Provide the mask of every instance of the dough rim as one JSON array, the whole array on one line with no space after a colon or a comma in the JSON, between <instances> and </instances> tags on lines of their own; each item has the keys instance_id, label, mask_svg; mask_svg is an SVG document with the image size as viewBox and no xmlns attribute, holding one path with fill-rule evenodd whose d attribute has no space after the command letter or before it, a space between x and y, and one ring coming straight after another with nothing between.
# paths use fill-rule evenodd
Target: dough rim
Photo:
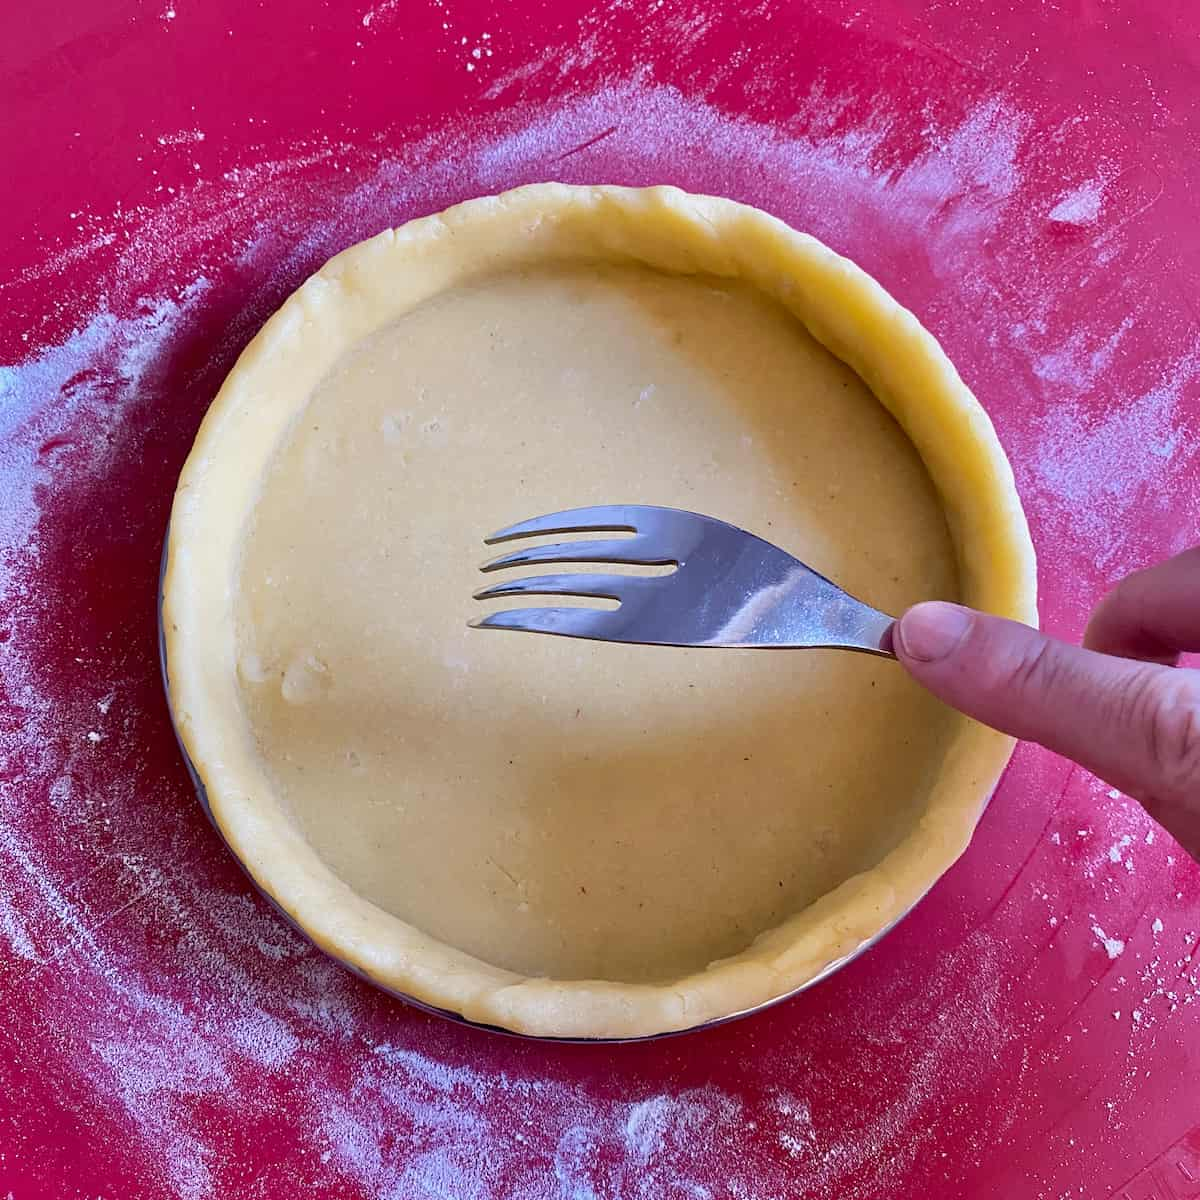
<instances>
[{"instance_id":1,"label":"dough rim","mask_svg":"<svg viewBox=\"0 0 1200 1200\"><path fill-rule=\"evenodd\" d=\"M911 833L875 867L849 879L730 958L666 985L528 978L491 965L431 937L359 896L320 860L270 792L238 700L233 586L246 514L256 497L261 467L320 379L348 348L438 291L493 272L535 262L610 259L679 274L704 273L745 279L784 304L822 345L853 368L911 439L942 500L960 572L963 602L1014 619L1036 624L1036 559L1010 465L988 417L931 334L865 272L821 243L751 206L665 187L641 189L544 183L470 201L388 231L339 253L292 294L242 353L203 421L175 492L163 577L162 624L168 692L178 736L205 791L213 822L257 885L322 949L384 987L483 1024L541 1037L632 1038L695 1027L752 1009L795 991L884 931L911 908L962 853L1013 749L1014 740L963 718L923 815Z\"/></svg>"}]
</instances>

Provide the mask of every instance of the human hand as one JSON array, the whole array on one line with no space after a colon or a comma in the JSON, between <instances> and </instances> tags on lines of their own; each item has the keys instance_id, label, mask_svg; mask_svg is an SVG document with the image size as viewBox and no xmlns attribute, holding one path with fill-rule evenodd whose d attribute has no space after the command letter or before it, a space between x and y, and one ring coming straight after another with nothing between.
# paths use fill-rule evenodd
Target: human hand
<instances>
[{"instance_id":1,"label":"human hand","mask_svg":"<svg viewBox=\"0 0 1200 1200\"><path fill-rule=\"evenodd\" d=\"M920 603L902 616L893 635L895 652L909 673L943 701L980 721L1019 738L1037 742L1073 760L1141 802L1190 854L1200 861L1200 671L1176 667L1182 652L1200 650L1200 547L1124 579L1094 610L1081 648L1048 637L1024 625L942 602Z\"/></svg>"}]
</instances>

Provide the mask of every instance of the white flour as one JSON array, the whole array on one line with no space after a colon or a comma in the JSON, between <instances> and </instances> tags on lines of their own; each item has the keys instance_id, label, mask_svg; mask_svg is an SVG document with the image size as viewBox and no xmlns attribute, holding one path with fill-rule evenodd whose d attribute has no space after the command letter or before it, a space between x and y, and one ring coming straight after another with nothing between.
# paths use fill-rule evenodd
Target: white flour
<instances>
[{"instance_id":1,"label":"white flour","mask_svg":"<svg viewBox=\"0 0 1200 1200\"><path fill-rule=\"evenodd\" d=\"M769 1069L726 1063L722 1086L698 1081L678 1063L711 1042L663 1052L651 1084L620 1050L575 1069L572 1056L466 1036L365 998L362 988L247 896L207 832L162 820L181 800L170 783L138 774L137 745L164 736L161 711L137 712L126 701L154 670L147 649L96 658L123 666L64 696L41 677L39 628L19 615L4 655L5 684L21 718L0 733L0 760L51 806L7 806L0 827L0 939L60 1000L56 1070L84 1081L101 1103L123 1109L135 1151L167 1192L193 1200L227 1193L223 1139L205 1116L206 1103L230 1104L248 1126L273 1113L272 1080L299 1096L293 1191L323 1171L383 1198L778 1196L802 1180L812 1193L874 1198L918 1164L941 1115L966 1100L1024 1032L1005 1020L1005 965L985 934L975 933L944 955L930 978L885 980L864 1006L845 1088L904 1057L909 1085L896 1095L859 1097L850 1110L827 1114L814 1106L843 1068L806 1059L807 1034L831 1044L846 1034L831 1015L782 1035ZM98 305L68 338L0 371L0 591L18 613L36 597L42 491L62 475L102 495L113 463L141 453L147 404L170 405L160 386L166 360L208 301L224 255L256 275L259 296L277 299L328 253L397 219L461 196L548 177L661 183L666 161L677 184L732 192L754 203L788 198L783 215L842 249L869 249L879 230L913 250L913 269L979 300L985 288L975 254L1017 191L1025 120L997 99L977 107L897 170L883 153L892 125L883 112L845 123L847 100L817 93L798 100L796 127L785 133L731 117L642 79L497 117L491 127L439 131L395 157L324 143L196 185L160 208L80 221L89 238L50 257L27 278L108 253L112 279L128 287L169 240L192 274L120 317ZM1134 489L1155 487L1186 438L1173 407L1195 363L1178 361L1157 388L1096 421L1068 398L1035 431L1026 483L1038 511L1064 508L1085 554L1104 544ZM1100 370L1127 327L1090 342L1042 349L1042 378L1061 385L1081 353ZM172 948L141 957L114 931L133 913L145 927L171 932ZM316 204L304 199L297 181L338 167L355 182ZM962 1146L962 1163L981 1156L1014 1118L1002 1108ZM548 58L495 79L495 96L543 71L569 73L573 64ZM1060 200L1055 221L1096 217L1082 191ZM108 907L95 912L85 894L91 873L110 881ZM468 65L489 60L483 33L462 49ZM187 130L162 134L164 147L186 147L205 135ZM393 12L388 0L362 12L368 32ZM1020 333L995 325L1009 352L1020 353ZM252 315L225 333L231 346L245 339ZM1111 958L1125 948L1094 926ZM739 1046L753 1059L754 1025ZM957 987L968 962L974 987ZM703 37L703 21L680 36Z\"/></svg>"},{"instance_id":2,"label":"white flour","mask_svg":"<svg viewBox=\"0 0 1200 1200\"><path fill-rule=\"evenodd\" d=\"M1109 937L1099 925L1092 925L1092 932L1104 949L1110 959L1116 959L1125 952L1125 942L1119 938Z\"/></svg>"},{"instance_id":3,"label":"white flour","mask_svg":"<svg viewBox=\"0 0 1200 1200\"><path fill-rule=\"evenodd\" d=\"M1074 225L1085 225L1094 222L1101 212L1104 186L1101 180L1090 180L1066 192L1051 209L1048 215L1051 221Z\"/></svg>"},{"instance_id":4,"label":"white flour","mask_svg":"<svg viewBox=\"0 0 1200 1200\"><path fill-rule=\"evenodd\" d=\"M1064 499L1060 512L1067 537L1095 549L1095 561L1118 575L1139 564L1128 560L1128 545L1122 536L1137 529L1131 516L1152 492L1164 492L1176 508L1187 492L1183 487L1171 488L1169 480L1182 475L1200 443L1178 406L1182 391L1195 381L1198 358L1191 354L1168 368L1159 384L1131 400L1126 406L1098 418L1082 403L1071 398L1051 408L1039 422L1040 453L1033 461L1032 472L1042 492ZM1185 511L1178 525L1178 543L1168 548L1172 553L1194 542L1197 530ZM1082 386L1089 381L1085 371Z\"/></svg>"}]
</instances>

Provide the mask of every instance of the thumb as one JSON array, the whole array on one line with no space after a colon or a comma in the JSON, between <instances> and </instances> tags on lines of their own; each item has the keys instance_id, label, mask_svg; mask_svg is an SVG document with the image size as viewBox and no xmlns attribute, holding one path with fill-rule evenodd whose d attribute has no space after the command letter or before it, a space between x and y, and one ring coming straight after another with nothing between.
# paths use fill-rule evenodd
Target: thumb
<instances>
[{"instance_id":1,"label":"thumb","mask_svg":"<svg viewBox=\"0 0 1200 1200\"><path fill-rule=\"evenodd\" d=\"M1035 741L1078 762L1143 803L1193 852L1200 844L1200 673L1111 656L1056 641L1029 627L952 604L931 601L911 608L898 622L893 637L896 654L911 675L943 701L986 724L1017 737Z\"/></svg>"}]
</instances>

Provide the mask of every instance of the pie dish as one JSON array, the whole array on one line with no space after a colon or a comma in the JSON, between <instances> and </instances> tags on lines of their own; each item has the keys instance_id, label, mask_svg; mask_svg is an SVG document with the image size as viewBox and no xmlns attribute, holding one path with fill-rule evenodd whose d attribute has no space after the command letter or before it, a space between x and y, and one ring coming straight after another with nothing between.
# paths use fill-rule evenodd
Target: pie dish
<instances>
[{"instance_id":1,"label":"pie dish","mask_svg":"<svg viewBox=\"0 0 1200 1200\"><path fill-rule=\"evenodd\" d=\"M244 351L209 410L179 480L165 554L161 605L164 661L173 720L216 826L259 887L321 948L386 989L479 1024L547 1038L634 1038L693 1028L764 1006L827 974L907 913L965 848L1013 742L936 704L889 662L840 652L684 651L502 635L466 629L485 534L531 514L597 503L654 503L708 512L773 540L876 607L895 612L922 598L947 597L1020 620L1036 621L1034 554L1010 468L990 422L932 336L860 268L758 209L676 190L541 184L462 204L341 252L292 295Z\"/></svg>"}]
</instances>

